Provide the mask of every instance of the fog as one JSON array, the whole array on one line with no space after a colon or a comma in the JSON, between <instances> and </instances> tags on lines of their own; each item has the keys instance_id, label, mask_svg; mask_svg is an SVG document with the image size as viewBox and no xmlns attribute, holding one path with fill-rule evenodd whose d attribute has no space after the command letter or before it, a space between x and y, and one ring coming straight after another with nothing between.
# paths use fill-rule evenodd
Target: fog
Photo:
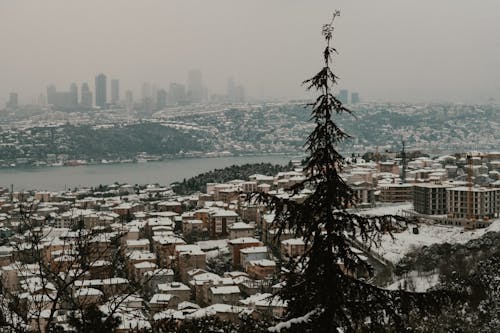
<instances>
[{"instance_id":1,"label":"fog","mask_svg":"<svg viewBox=\"0 0 500 333\"><path fill-rule=\"evenodd\" d=\"M431 101L486 102L491 98L500 100L500 1L484 0L474 2L462 0L422 1L390 0L367 1L285 0L181 0L177 1L157 0L90 0L80 1L58 0L0 0L0 109L4 106L10 91L18 92L20 103L29 103L52 83L60 90L67 90L72 82L88 82L93 90L95 75L100 72L120 80L121 95L128 88L138 94L143 81L167 88L170 82L186 83L188 69L200 69L210 93L225 93L227 78L232 77L239 84L244 84L248 97L285 99L302 98L306 95L300 83L320 68L322 46L321 25L329 20L334 9L341 9L341 16L336 24L335 46L340 53L335 59L335 70L341 78L340 87L359 92L364 101Z\"/></svg>"}]
</instances>

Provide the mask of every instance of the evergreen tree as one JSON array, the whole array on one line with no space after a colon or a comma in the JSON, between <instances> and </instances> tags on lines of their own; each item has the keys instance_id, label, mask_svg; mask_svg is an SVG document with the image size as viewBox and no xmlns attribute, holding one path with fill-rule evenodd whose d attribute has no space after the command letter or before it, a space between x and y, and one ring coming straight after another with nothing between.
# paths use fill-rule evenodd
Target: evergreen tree
<instances>
[{"instance_id":1,"label":"evergreen tree","mask_svg":"<svg viewBox=\"0 0 500 333\"><path fill-rule=\"evenodd\" d=\"M396 216L366 217L351 213L347 210L356 203L355 193L343 180L340 174L346 162L341 154L336 150L336 146L350 137L333 120L333 116L351 112L335 97L332 89L339 79L332 69L332 54L337 52L331 45L334 30L333 23L340 14L336 11L330 23L323 26L322 33L327 45L323 52L324 65L316 75L304 82L308 90L318 91L319 95L314 102L308 105L315 125L305 144L308 155L304 168L306 180L292 187L290 196L277 196L269 194L258 194L258 199L269 207L275 214L274 225L278 229L277 238L288 229L296 236L303 238L306 244L307 251L300 259L288 263L285 284L280 296L288 302L287 320L271 328L270 331L303 332L394 332L411 331L405 324L405 315L412 309L419 311L438 310L442 294L438 292L422 295L396 291L392 292L375 287L356 278L356 267L363 266L370 269L351 248L350 238L358 237L371 245L376 243L382 233L391 231L395 226L404 223L403 218ZM313 192L302 202L293 201L293 196L307 188Z\"/></svg>"}]
</instances>

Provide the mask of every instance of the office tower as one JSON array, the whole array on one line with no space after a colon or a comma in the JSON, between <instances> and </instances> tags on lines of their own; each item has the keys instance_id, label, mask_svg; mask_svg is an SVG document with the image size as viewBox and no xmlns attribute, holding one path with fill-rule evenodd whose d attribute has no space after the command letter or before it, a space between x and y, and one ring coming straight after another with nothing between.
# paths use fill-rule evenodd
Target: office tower
<instances>
[{"instance_id":1,"label":"office tower","mask_svg":"<svg viewBox=\"0 0 500 333\"><path fill-rule=\"evenodd\" d=\"M45 106L46 104L46 96L42 93L38 96L37 100L37 104L41 106Z\"/></svg>"},{"instance_id":2,"label":"office tower","mask_svg":"<svg viewBox=\"0 0 500 333\"><path fill-rule=\"evenodd\" d=\"M200 70L190 70L188 73L188 96L189 102L195 103L199 103L203 101L203 97L202 75Z\"/></svg>"},{"instance_id":3,"label":"office tower","mask_svg":"<svg viewBox=\"0 0 500 333\"><path fill-rule=\"evenodd\" d=\"M74 90L77 89L76 84L72 84L69 91L58 92L55 86L51 85L47 87L47 100L48 104L52 105L54 108L64 110L71 110L78 106L75 103L75 99L77 103L77 91Z\"/></svg>"},{"instance_id":4,"label":"office tower","mask_svg":"<svg viewBox=\"0 0 500 333\"><path fill-rule=\"evenodd\" d=\"M234 99L236 103L243 103L245 100L245 90L243 86L242 85L238 85L235 90L235 92Z\"/></svg>"},{"instance_id":5,"label":"office tower","mask_svg":"<svg viewBox=\"0 0 500 333\"><path fill-rule=\"evenodd\" d=\"M70 87L71 102L70 100L70 102L71 106L75 107L78 106L78 89L76 83L72 83Z\"/></svg>"},{"instance_id":6,"label":"office tower","mask_svg":"<svg viewBox=\"0 0 500 333\"><path fill-rule=\"evenodd\" d=\"M146 82L142 84L141 94L142 100L144 100L148 98L152 97L151 90L151 84Z\"/></svg>"},{"instance_id":7,"label":"office tower","mask_svg":"<svg viewBox=\"0 0 500 333\"><path fill-rule=\"evenodd\" d=\"M157 91L156 108L157 110L161 110L165 108L167 104L167 93L165 89L160 89Z\"/></svg>"},{"instance_id":8,"label":"office tower","mask_svg":"<svg viewBox=\"0 0 500 333\"><path fill-rule=\"evenodd\" d=\"M153 97L151 83L145 82L142 86L141 92L142 96L142 98L140 106L142 110L142 112L148 115L152 114L152 112L155 106L155 102Z\"/></svg>"},{"instance_id":9,"label":"office tower","mask_svg":"<svg viewBox=\"0 0 500 333\"><path fill-rule=\"evenodd\" d=\"M96 76L95 81L95 102L96 106L102 108L102 109L106 108L107 101L106 86L106 76L101 73Z\"/></svg>"},{"instance_id":10,"label":"office tower","mask_svg":"<svg viewBox=\"0 0 500 333\"><path fill-rule=\"evenodd\" d=\"M127 108L130 109L132 108L134 102L133 97L133 92L131 90L127 90L126 92L125 90L125 103Z\"/></svg>"},{"instance_id":11,"label":"office tower","mask_svg":"<svg viewBox=\"0 0 500 333\"><path fill-rule=\"evenodd\" d=\"M112 79L111 82L111 104L116 105L118 104L119 100L119 80L115 79Z\"/></svg>"},{"instance_id":12,"label":"office tower","mask_svg":"<svg viewBox=\"0 0 500 333\"><path fill-rule=\"evenodd\" d=\"M53 85L49 85L47 88L47 104L53 105L55 100L56 87Z\"/></svg>"},{"instance_id":13,"label":"office tower","mask_svg":"<svg viewBox=\"0 0 500 333\"><path fill-rule=\"evenodd\" d=\"M186 104L187 101L186 96L186 90L184 85L176 83L171 83L169 88L168 97L168 105L174 105L172 106Z\"/></svg>"},{"instance_id":14,"label":"office tower","mask_svg":"<svg viewBox=\"0 0 500 333\"><path fill-rule=\"evenodd\" d=\"M83 107L90 108L92 107L93 100L92 96L93 97L91 92L87 83L83 83L81 89L81 104Z\"/></svg>"},{"instance_id":15,"label":"office tower","mask_svg":"<svg viewBox=\"0 0 500 333\"><path fill-rule=\"evenodd\" d=\"M241 85L236 85L233 78L229 78L228 80L227 89L227 96L228 102L233 103L243 103L245 98L245 90L243 86Z\"/></svg>"},{"instance_id":16,"label":"office tower","mask_svg":"<svg viewBox=\"0 0 500 333\"><path fill-rule=\"evenodd\" d=\"M18 108L18 94L14 92L13 92L9 94L9 99L7 103L6 102L6 107L9 108L15 109Z\"/></svg>"},{"instance_id":17,"label":"office tower","mask_svg":"<svg viewBox=\"0 0 500 333\"><path fill-rule=\"evenodd\" d=\"M348 90L344 89L343 89L339 91L339 93L338 98L341 103L346 104L348 103Z\"/></svg>"},{"instance_id":18,"label":"office tower","mask_svg":"<svg viewBox=\"0 0 500 333\"><path fill-rule=\"evenodd\" d=\"M351 97L351 104L356 104L360 102L359 94L356 92L352 92Z\"/></svg>"}]
</instances>

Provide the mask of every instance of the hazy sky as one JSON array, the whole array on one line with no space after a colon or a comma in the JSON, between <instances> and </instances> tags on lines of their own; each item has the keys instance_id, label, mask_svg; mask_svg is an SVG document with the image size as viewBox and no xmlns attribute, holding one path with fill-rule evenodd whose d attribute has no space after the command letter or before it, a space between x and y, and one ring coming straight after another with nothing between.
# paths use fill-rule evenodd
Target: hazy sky
<instances>
[{"instance_id":1,"label":"hazy sky","mask_svg":"<svg viewBox=\"0 0 500 333\"><path fill-rule=\"evenodd\" d=\"M186 82L188 69L200 68L210 93L225 92L228 76L245 86L248 95L256 97L299 98L305 95L300 83L320 68L323 43L320 32L322 24L328 21L334 9L341 9L341 16L337 22L335 45L341 53L335 60L337 73L341 78L340 87L359 92L363 100L486 102L490 96L500 101L500 0L467 1L463 0L374 0L354 1L298 0L135 0L0 0L0 101L2 108L11 91L19 92L21 103L29 102L53 82L59 90L68 90L70 83L88 82L93 90L95 74L103 72L110 78L120 78L121 93L130 88L138 95L143 82L153 82L159 87L167 87L170 82Z\"/></svg>"}]
</instances>

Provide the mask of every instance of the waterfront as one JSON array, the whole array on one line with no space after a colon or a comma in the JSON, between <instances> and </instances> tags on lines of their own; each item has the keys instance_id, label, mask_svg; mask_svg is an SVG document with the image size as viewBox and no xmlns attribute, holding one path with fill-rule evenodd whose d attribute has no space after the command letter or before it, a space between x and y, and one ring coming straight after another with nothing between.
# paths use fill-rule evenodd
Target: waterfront
<instances>
[{"instance_id":1,"label":"waterfront","mask_svg":"<svg viewBox=\"0 0 500 333\"><path fill-rule=\"evenodd\" d=\"M103 164L95 165L84 165L73 167L44 167L0 169L0 186L9 187L13 183L15 191L34 189L58 191L76 187L95 186L102 184L109 184L114 182L136 184L158 183L164 185L168 185L173 182L194 176L200 173L237 164L268 162L275 164L286 164L294 157L281 155L263 156L224 157L212 158L186 158L144 163Z\"/></svg>"}]
</instances>

